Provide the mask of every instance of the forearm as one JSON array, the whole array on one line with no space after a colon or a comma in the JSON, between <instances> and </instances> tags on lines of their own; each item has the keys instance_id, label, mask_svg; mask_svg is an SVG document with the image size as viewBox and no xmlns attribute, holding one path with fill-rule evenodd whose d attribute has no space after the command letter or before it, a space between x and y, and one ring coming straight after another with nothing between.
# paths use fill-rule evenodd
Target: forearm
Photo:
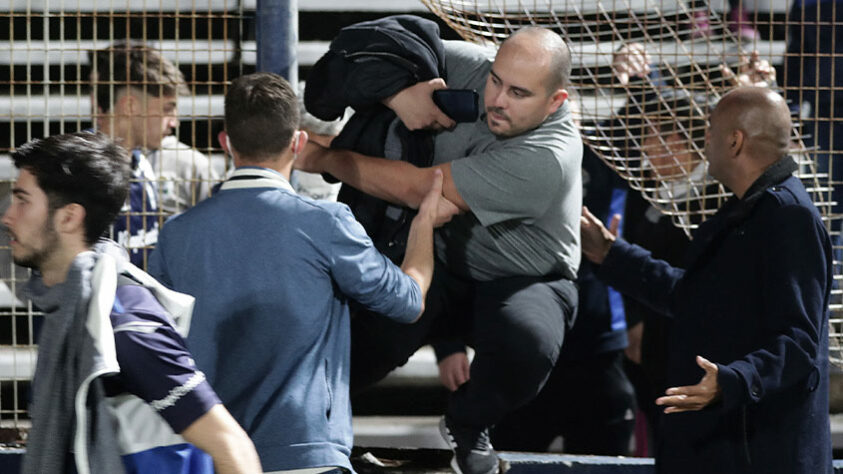
<instances>
[{"instance_id":1,"label":"forearm","mask_svg":"<svg viewBox=\"0 0 843 474\"><path fill-rule=\"evenodd\" d=\"M670 266L667 262L652 258L650 252L634 244L630 244L619 238L612 246L602 265L595 266L595 273L602 282L613 287L618 291L637 300L652 309L663 315L670 316L670 306L673 289L683 274L683 270Z\"/></svg>"},{"instance_id":2,"label":"forearm","mask_svg":"<svg viewBox=\"0 0 843 474\"><path fill-rule=\"evenodd\" d=\"M419 317L424 311L424 303L433 275L433 221L426 216L419 214L414 219L410 227L405 254L401 267L402 271L418 283L422 297L422 305Z\"/></svg>"},{"instance_id":3,"label":"forearm","mask_svg":"<svg viewBox=\"0 0 843 474\"><path fill-rule=\"evenodd\" d=\"M405 162L367 156L353 151L329 149L322 148L314 158L319 172L328 172L341 181L365 193L392 203L412 208L417 209L426 192L432 170L428 168L422 169Z\"/></svg>"},{"instance_id":4,"label":"forearm","mask_svg":"<svg viewBox=\"0 0 843 474\"><path fill-rule=\"evenodd\" d=\"M253 444L245 432L222 405L218 404L197 420L181 433L185 439L210 455L213 459L216 472L220 474L254 474L263 472Z\"/></svg>"}]
</instances>

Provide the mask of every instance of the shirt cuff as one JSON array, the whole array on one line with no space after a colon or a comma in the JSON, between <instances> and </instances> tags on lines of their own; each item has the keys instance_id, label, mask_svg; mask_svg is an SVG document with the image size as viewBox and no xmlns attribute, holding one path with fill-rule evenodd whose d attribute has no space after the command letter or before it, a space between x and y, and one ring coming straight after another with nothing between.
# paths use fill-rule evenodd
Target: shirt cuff
<instances>
[{"instance_id":1,"label":"shirt cuff","mask_svg":"<svg viewBox=\"0 0 843 474\"><path fill-rule=\"evenodd\" d=\"M466 353L466 348L464 343L457 341L445 341L432 344L433 349L436 356L437 363L441 362L445 358L453 354L460 352Z\"/></svg>"},{"instance_id":2,"label":"shirt cuff","mask_svg":"<svg viewBox=\"0 0 843 474\"><path fill-rule=\"evenodd\" d=\"M185 393L182 394L168 406L162 407L155 406L155 401L151 404L172 428L175 433L180 433L182 432L216 405L221 403L218 397L207 381L203 381ZM185 386L181 386L171 391L171 395L179 389ZM196 374L201 374L201 372L196 372Z\"/></svg>"}]
</instances>

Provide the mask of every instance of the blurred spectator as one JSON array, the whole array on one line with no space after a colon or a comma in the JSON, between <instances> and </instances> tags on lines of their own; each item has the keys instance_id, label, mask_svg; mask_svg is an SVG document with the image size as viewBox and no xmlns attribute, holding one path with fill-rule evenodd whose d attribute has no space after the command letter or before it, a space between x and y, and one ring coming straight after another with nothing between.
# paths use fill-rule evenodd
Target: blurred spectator
<instances>
[{"instance_id":1,"label":"blurred spectator","mask_svg":"<svg viewBox=\"0 0 843 474\"><path fill-rule=\"evenodd\" d=\"M300 113L300 121L299 128L307 132L310 139L326 145L341 132L349 117L347 112L335 121L327 121L319 119L307 112L304 103L304 97L305 83L301 81L298 85L297 95ZM291 176L291 184L298 194L320 200L336 201L342 182L328 183L319 173L310 173L298 170L293 170Z\"/></svg>"},{"instance_id":2,"label":"blurred spectator","mask_svg":"<svg viewBox=\"0 0 843 474\"><path fill-rule=\"evenodd\" d=\"M159 148L151 151L148 158L157 177L156 181L158 189L161 209L166 216L182 212L208 197L212 186L219 178L217 173L213 168L209 158L195 149L183 143L174 135L168 135L163 138Z\"/></svg>"},{"instance_id":3,"label":"blurred spectator","mask_svg":"<svg viewBox=\"0 0 843 474\"><path fill-rule=\"evenodd\" d=\"M108 135L132 154L132 178L128 199L113 227L114 239L128 250L133 264L144 269L148 250L157 242L161 206L158 199L157 182L153 167L148 158L149 153L160 148L163 138L172 134L178 123L177 97L188 93L182 72L158 51L142 44L120 43L105 49L92 52L90 56L91 67L92 105L97 130Z\"/></svg>"}]
</instances>

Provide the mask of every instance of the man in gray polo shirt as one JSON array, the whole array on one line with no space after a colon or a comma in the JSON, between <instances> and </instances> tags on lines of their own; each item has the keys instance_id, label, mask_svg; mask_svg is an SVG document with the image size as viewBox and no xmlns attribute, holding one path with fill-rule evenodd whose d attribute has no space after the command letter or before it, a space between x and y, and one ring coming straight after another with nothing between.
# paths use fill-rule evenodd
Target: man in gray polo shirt
<instances>
[{"instance_id":1,"label":"man in gray polo shirt","mask_svg":"<svg viewBox=\"0 0 843 474\"><path fill-rule=\"evenodd\" d=\"M441 78L415 84L382 101L411 129L430 128L443 130L435 138L434 166L420 169L408 163L365 156L354 152L309 145L295 166L311 172L328 172L353 187L396 204L417 208L424 194L423 184L438 167L444 174L443 195L463 211L436 235L437 268L423 317L413 328L401 327L377 317L357 316L352 333L352 388L376 381L401 364L423 343L457 339L474 346L476 354L467 379L453 395L440 428L455 452L455 469L465 473L497 473L497 458L488 440L488 428L508 412L532 399L543 385L556 360L567 329L573 322L578 295L573 283L580 260L579 221L582 188L580 174L582 143L568 107L565 87L570 71L570 51L555 32L529 27L514 34L502 44L497 53L463 42L445 42L448 88L484 90L480 121L456 124L432 103L431 92L447 86ZM463 349L439 344L439 359Z\"/></svg>"}]
</instances>

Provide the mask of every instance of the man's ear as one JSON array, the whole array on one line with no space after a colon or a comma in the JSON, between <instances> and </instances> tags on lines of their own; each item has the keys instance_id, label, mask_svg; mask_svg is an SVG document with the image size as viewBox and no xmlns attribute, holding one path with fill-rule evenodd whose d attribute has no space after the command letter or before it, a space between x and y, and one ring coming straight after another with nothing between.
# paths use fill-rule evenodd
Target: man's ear
<instances>
[{"instance_id":1,"label":"man's ear","mask_svg":"<svg viewBox=\"0 0 843 474\"><path fill-rule=\"evenodd\" d=\"M548 114L555 112L567 99L569 95L568 94L567 90L560 88L555 91L551 96L551 100L548 111Z\"/></svg>"},{"instance_id":2,"label":"man's ear","mask_svg":"<svg viewBox=\"0 0 843 474\"><path fill-rule=\"evenodd\" d=\"M230 144L230 139L224 129L218 133L217 138L219 143L225 154L233 156L232 150Z\"/></svg>"},{"instance_id":3,"label":"man's ear","mask_svg":"<svg viewBox=\"0 0 843 474\"><path fill-rule=\"evenodd\" d=\"M80 233L84 240L85 232L85 221L86 211L84 207L77 203L70 203L56 210L54 214L54 226L60 233L69 234Z\"/></svg>"},{"instance_id":4,"label":"man's ear","mask_svg":"<svg viewBox=\"0 0 843 474\"><path fill-rule=\"evenodd\" d=\"M305 146L308 141L308 135L306 131L302 130L297 130L294 134L293 139L291 143L291 150L294 156L296 156L301 153Z\"/></svg>"},{"instance_id":5,"label":"man's ear","mask_svg":"<svg viewBox=\"0 0 843 474\"><path fill-rule=\"evenodd\" d=\"M735 129L731 134L729 138L729 148L730 152L733 157L739 155L741 152L745 143L746 136L744 132L739 129Z\"/></svg>"}]
</instances>

